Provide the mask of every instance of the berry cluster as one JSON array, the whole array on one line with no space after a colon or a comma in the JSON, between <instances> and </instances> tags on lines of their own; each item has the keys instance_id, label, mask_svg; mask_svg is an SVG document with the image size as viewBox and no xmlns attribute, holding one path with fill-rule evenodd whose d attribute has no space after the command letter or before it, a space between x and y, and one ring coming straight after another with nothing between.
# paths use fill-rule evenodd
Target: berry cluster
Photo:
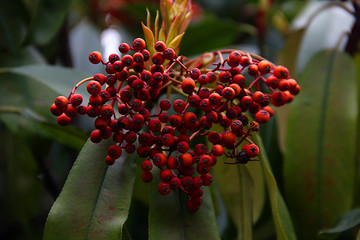
<instances>
[{"instance_id":1,"label":"berry cluster","mask_svg":"<svg viewBox=\"0 0 360 240\"><path fill-rule=\"evenodd\" d=\"M227 164L244 164L250 161L255 161L260 149L249 138L251 131L259 131L259 124L267 123L275 111L268 105L280 106L293 100L294 95L299 94L300 88L296 81L290 78L287 68L280 66L275 66L269 62L246 52L225 50L213 53L215 57L213 61L206 65L202 60L197 62L177 55L175 51L159 41L154 44L155 53L151 55L143 39L137 37L130 46L124 42L119 45L120 55L112 53L106 63L99 52L92 52L89 56L89 61L94 64L103 63L107 75L99 73L78 83L67 97L61 96L57 97L51 107L51 111L57 118L58 123L63 126L68 125L73 117L78 114L95 118L95 127L90 136L91 142L98 143L104 139L113 138L114 144L109 147L105 162L111 166L124 151L130 154L136 153L141 158L142 178L144 182L151 182L153 178L152 169L154 165L160 169L161 182L158 186L158 190L161 195L169 194L171 190L179 189L188 195L188 208L192 211L198 210L202 203L202 187L212 184L212 176L209 171L217 162L217 157L224 155L229 159L234 159ZM87 91L90 95L88 103L82 106L83 96L74 93L78 87L87 82ZM171 101L170 97L171 90L180 93L185 97ZM195 143L195 138L208 139L209 146L202 143ZM253 115L255 121L250 121L246 113ZM223 54L228 54L224 61Z\"/></svg>"}]
</instances>

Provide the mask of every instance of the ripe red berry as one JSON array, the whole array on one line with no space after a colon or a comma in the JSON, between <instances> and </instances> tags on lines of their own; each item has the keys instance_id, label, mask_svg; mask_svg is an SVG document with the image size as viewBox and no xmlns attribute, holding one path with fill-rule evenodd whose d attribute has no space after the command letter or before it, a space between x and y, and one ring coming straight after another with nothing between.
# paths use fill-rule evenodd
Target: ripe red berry
<instances>
[{"instance_id":1,"label":"ripe red berry","mask_svg":"<svg viewBox=\"0 0 360 240\"><path fill-rule=\"evenodd\" d=\"M279 90L284 91L288 90L290 88L288 80L283 79L279 81L278 86Z\"/></svg>"},{"instance_id":2,"label":"ripe red berry","mask_svg":"<svg viewBox=\"0 0 360 240\"><path fill-rule=\"evenodd\" d=\"M92 95L96 95L100 93L101 89L101 86L99 82L95 81L90 81L87 85L87 89L88 93Z\"/></svg>"},{"instance_id":3,"label":"ripe red berry","mask_svg":"<svg viewBox=\"0 0 360 240\"><path fill-rule=\"evenodd\" d=\"M213 166L213 158L211 156L207 155L202 155L204 156L201 156L199 160L199 164L205 167L209 167Z\"/></svg>"},{"instance_id":4,"label":"ripe red berry","mask_svg":"<svg viewBox=\"0 0 360 240\"><path fill-rule=\"evenodd\" d=\"M59 116L65 111L54 104L56 103L53 103L50 108L51 113L55 116Z\"/></svg>"},{"instance_id":5,"label":"ripe red berry","mask_svg":"<svg viewBox=\"0 0 360 240\"><path fill-rule=\"evenodd\" d=\"M212 181L212 175L208 173L202 175L201 176L203 183L204 186L208 186L211 185Z\"/></svg>"},{"instance_id":6,"label":"ripe red berry","mask_svg":"<svg viewBox=\"0 0 360 240\"><path fill-rule=\"evenodd\" d=\"M97 107L101 105L102 105L102 101L103 101L100 95L91 95L89 98L89 105L94 106L92 107Z\"/></svg>"},{"instance_id":7,"label":"ripe red berry","mask_svg":"<svg viewBox=\"0 0 360 240\"><path fill-rule=\"evenodd\" d=\"M93 81L94 80L100 83L100 85L103 85L104 84L106 80L106 76L102 74L98 73L99 74L95 74L93 77Z\"/></svg>"},{"instance_id":8,"label":"ripe red berry","mask_svg":"<svg viewBox=\"0 0 360 240\"><path fill-rule=\"evenodd\" d=\"M159 52L155 53L152 57L152 62L156 65L162 65L165 61L165 57L164 59L163 53Z\"/></svg>"},{"instance_id":9,"label":"ripe red berry","mask_svg":"<svg viewBox=\"0 0 360 240\"><path fill-rule=\"evenodd\" d=\"M192 157L193 156L189 153L184 153L180 155L179 158L179 162L182 166L186 167L191 166L193 162Z\"/></svg>"},{"instance_id":10,"label":"ripe red berry","mask_svg":"<svg viewBox=\"0 0 360 240\"><path fill-rule=\"evenodd\" d=\"M279 65L279 66L274 67L273 72L274 75L278 78L282 78L287 79L289 74L288 69L285 67Z\"/></svg>"},{"instance_id":11,"label":"ripe red berry","mask_svg":"<svg viewBox=\"0 0 360 240\"><path fill-rule=\"evenodd\" d=\"M138 52L134 54L133 57L133 61L136 63L140 63L144 62L144 57L142 53Z\"/></svg>"},{"instance_id":12,"label":"ripe red berry","mask_svg":"<svg viewBox=\"0 0 360 240\"><path fill-rule=\"evenodd\" d=\"M154 46L155 50L159 52L163 52L164 51L166 47L165 43L161 41L157 41Z\"/></svg>"},{"instance_id":13,"label":"ripe red berry","mask_svg":"<svg viewBox=\"0 0 360 240\"><path fill-rule=\"evenodd\" d=\"M180 178L176 177L172 177L169 182L170 187L173 189L177 189L181 186L181 182Z\"/></svg>"},{"instance_id":14,"label":"ripe red berry","mask_svg":"<svg viewBox=\"0 0 360 240\"><path fill-rule=\"evenodd\" d=\"M254 76L256 76L258 73L258 66L254 64L253 64L248 67L248 71L249 75Z\"/></svg>"},{"instance_id":15,"label":"ripe red berry","mask_svg":"<svg viewBox=\"0 0 360 240\"><path fill-rule=\"evenodd\" d=\"M225 87L222 92L222 95L225 99L230 100L234 99L235 95L235 90L233 88L229 87Z\"/></svg>"},{"instance_id":16,"label":"ripe red berry","mask_svg":"<svg viewBox=\"0 0 360 240\"><path fill-rule=\"evenodd\" d=\"M77 113L77 107L74 106L70 104L68 104L64 112L68 117L73 118Z\"/></svg>"},{"instance_id":17,"label":"ripe red berry","mask_svg":"<svg viewBox=\"0 0 360 240\"><path fill-rule=\"evenodd\" d=\"M171 170L167 169L163 169L162 171L161 169L160 175L160 179L165 182L169 182L173 176L173 174Z\"/></svg>"},{"instance_id":18,"label":"ripe red berry","mask_svg":"<svg viewBox=\"0 0 360 240\"><path fill-rule=\"evenodd\" d=\"M141 38L137 38L133 41L132 46L135 51L140 51L144 49L146 45L145 41Z\"/></svg>"},{"instance_id":19,"label":"ripe red berry","mask_svg":"<svg viewBox=\"0 0 360 240\"><path fill-rule=\"evenodd\" d=\"M100 114L104 117L110 117L114 114L113 107L110 105L103 105L100 109Z\"/></svg>"},{"instance_id":20,"label":"ripe red berry","mask_svg":"<svg viewBox=\"0 0 360 240\"><path fill-rule=\"evenodd\" d=\"M222 156L220 155L224 154L224 147L223 149L222 145L217 144L213 146L211 152L214 156Z\"/></svg>"},{"instance_id":21,"label":"ripe red berry","mask_svg":"<svg viewBox=\"0 0 360 240\"><path fill-rule=\"evenodd\" d=\"M175 112L182 113L182 112L185 108L186 104L185 103L182 99L178 99L174 101L173 104L173 108Z\"/></svg>"},{"instance_id":22,"label":"ripe red berry","mask_svg":"<svg viewBox=\"0 0 360 240\"><path fill-rule=\"evenodd\" d=\"M266 60L263 60L258 63L258 68L261 74L266 74L270 72L272 68L272 66L270 62Z\"/></svg>"},{"instance_id":23,"label":"ripe red berry","mask_svg":"<svg viewBox=\"0 0 360 240\"><path fill-rule=\"evenodd\" d=\"M122 151L121 147L120 147L116 145L112 145L108 148L108 152L107 150L109 156L114 159L116 159L120 157L122 153Z\"/></svg>"},{"instance_id":24,"label":"ripe red berry","mask_svg":"<svg viewBox=\"0 0 360 240\"><path fill-rule=\"evenodd\" d=\"M154 118L150 120L148 124L148 129L153 132L159 132L161 128L161 123L159 119Z\"/></svg>"},{"instance_id":25,"label":"ripe red berry","mask_svg":"<svg viewBox=\"0 0 360 240\"><path fill-rule=\"evenodd\" d=\"M227 61L230 67L237 67L240 63L242 57L241 53L237 51L232 51L234 52L231 52L227 60L229 61Z\"/></svg>"},{"instance_id":26,"label":"ripe red berry","mask_svg":"<svg viewBox=\"0 0 360 240\"><path fill-rule=\"evenodd\" d=\"M251 145L245 145L241 148L246 151L246 155L250 157L250 158L255 157L259 155L259 150L258 146L254 144L249 144Z\"/></svg>"},{"instance_id":27,"label":"ripe red berry","mask_svg":"<svg viewBox=\"0 0 360 240\"><path fill-rule=\"evenodd\" d=\"M125 54L129 52L130 48L130 46L126 43L121 43L118 48L121 53Z\"/></svg>"},{"instance_id":28,"label":"ripe red berry","mask_svg":"<svg viewBox=\"0 0 360 240\"><path fill-rule=\"evenodd\" d=\"M151 182L153 180L153 176L151 172L143 172L142 175L142 180L147 183Z\"/></svg>"},{"instance_id":29,"label":"ripe red berry","mask_svg":"<svg viewBox=\"0 0 360 240\"><path fill-rule=\"evenodd\" d=\"M189 149L189 145L188 143L184 141L180 141L177 145L177 150L181 153L186 153Z\"/></svg>"},{"instance_id":30,"label":"ripe red berry","mask_svg":"<svg viewBox=\"0 0 360 240\"><path fill-rule=\"evenodd\" d=\"M81 95L79 94L74 94L70 99L70 103L74 106L78 106L82 103L83 99Z\"/></svg>"},{"instance_id":31,"label":"ripe red berry","mask_svg":"<svg viewBox=\"0 0 360 240\"><path fill-rule=\"evenodd\" d=\"M255 115L255 119L258 123L263 124L269 121L270 117L270 115L267 111L263 110L258 111Z\"/></svg>"},{"instance_id":32,"label":"ripe red berry","mask_svg":"<svg viewBox=\"0 0 360 240\"><path fill-rule=\"evenodd\" d=\"M185 78L182 82L181 85L182 91L187 94L191 94L194 91L195 87L195 83L193 79L189 78Z\"/></svg>"},{"instance_id":33,"label":"ripe red berry","mask_svg":"<svg viewBox=\"0 0 360 240\"><path fill-rule=\"evenodd\" d=\"M236 74L233 78L232 83L238 84L239 86L244 87L244 86L246 82L246 81L245 77L241 74Z\"/></svg>"},{"instance_id":34,"label":"ripe red berry","mask_svg":"<svg viewBox=\"0 0 360 240\"><path fill-rule=\"evenodd\" d=\"M208 76L205 74L201 74L198 78L198 83L199 81L200 85L206 85L209 81Z\"/></svg>"},{"instance_id":35,"label":"ripe red berry","mask_svg":"<svg viewBox=\"0 0 360 240\"><path fill-rule=\"evenodd\" d=\"M59 96L55 99L54 103L57 107L61 109L65 109L68 104L68 99L64 96Z\"/></svg>"},{"instance_id":36,"label":"ripe red berry","mask_svg":"<svg viewBox=\"0 0 360 240\"><path fill-rule=\"evenodd\" d=\"M96 51L92 52L89 55L89 61L94 64L97 64L101 62L102 58L102 56L100 52Z\"/></svg>"},{"instance_id":37,"label":"ripe red berry","mask_svg":"<svg viewBox=\"0 0 360 240\"><path fill-rule=\"evenodd\" d=\"M165 154L161 153L157 153L152 157L154 165L160 168L161 167L165 166L167 162L167 158Z\"/></svg>"},{"instance_id":38,"label":"ripe red berry","mask_svg":"<svg viewBox=\"0 0 360 240\"><path fill-rule=\"evenodd\" d=\"M171 48L167 48L163 51L163 55L165 59L169 60L173 60L176 56L176 55L175 51Z\"/></svg>"},{"instance_id":39,"label":"ripe red berry","mask_svg":"<svg viewBox=\"0 0 360 240\"><path fill-rule=\"evenodd\" d=\"M197 80L201 74L201 72L198 68L194 68L190 70L190 76L193 80Z\"/></svg>"},{"instance_id":40,"label":"ripe red berry","mask_svg":"<svg viewBox=\"0 0 360 240\"><path fill-rule=\"evenodd\" d=\"M170 193L171 189L170 185L167 183L161 182L163 183L159 183L158 188L159 193L162 195L168 195Z\"/></svg>"},{"instance_id":41,"label":"ripe red berry","mask_svg":"<svg viewBox=\"0 0 360 240\"><path fill-rule=\"evenodd\" d=\"M116 160L108 155L107 157L106 155L105 162L105 163L109 165L113 165L115 161Z\"/></svg>"},{"instance_id":42,"label":"ripe red berry","mask_svg":"<svg viewBox=\"0 0 360 240\"><path fill-rule=\"evenodd\" d=\"M61 115L57 117L57 121L59 125L64 126L68 125L71 121L71 118L66 115L65 114L64 112L62 115L61 113Z\"/></svg>"},{"instance_id":43,"label":"ripe red berry","mask_svg":"<svg viewBox=\"0 0 360 240\"><path fill-rule=\"evenodd\" d=\"M223 83L228 83L230 81L232 76L231 76L230 72L226 71L222 71L219 75L219 81Z\"/></svg>"},{"instance_id":44,"label":"ripe red berry","mask_svg":"<svg viewBox=\"0 0 360 240\"><path fill-rule=\"evenodd\" d=\"M227 146L233 146L236 140L236 135L231 131L225 131L222 135L222 143L226 145Z\"/></svg>"}]
</instances>

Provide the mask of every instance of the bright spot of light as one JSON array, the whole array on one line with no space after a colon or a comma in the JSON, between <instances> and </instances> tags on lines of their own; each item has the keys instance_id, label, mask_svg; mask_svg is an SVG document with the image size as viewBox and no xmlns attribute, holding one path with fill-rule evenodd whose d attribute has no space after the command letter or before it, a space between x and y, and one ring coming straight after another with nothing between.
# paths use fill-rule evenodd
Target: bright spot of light
<instances>
[{"instance_id":1,"label":"bright spot of light","mask_svg":"<svg viewBox=\"0 0 360 240\"><path fill-rule=\"evenodd\" d=\"M101 44L103 48L103 57L105 62L108 58L110 54L114 53L118 53L118 46L121 41L121 36L120 34L116 29L112 28L107 28L109 29L105 29L101 34Z\"/></svg>"}]
</instances>

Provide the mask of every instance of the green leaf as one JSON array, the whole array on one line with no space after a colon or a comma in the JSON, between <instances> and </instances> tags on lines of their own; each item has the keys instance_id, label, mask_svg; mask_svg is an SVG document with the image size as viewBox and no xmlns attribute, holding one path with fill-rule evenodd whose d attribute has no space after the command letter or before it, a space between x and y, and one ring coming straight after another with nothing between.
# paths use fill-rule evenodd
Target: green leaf
<instances>
[{"instance_id":1,"label":"green leaf","mask_svg":"<svg viewBox=\"0 0 360 240\"><path fill-rule=\"evenodd\" d=\"M60 29L71 4L71 0L56 1L57 0L39 0L32 4L29 10L32 14L30 24L25 42L28 43L35 43L41 45L45 44L51 40L56 34Z\"/></svg>"},{"instance_id":2,"label":"green leaf","mask_svg":"<svg viewBox=\"0 0 360 240\"><path fill-rule=\"evenodd\" d=\"M86 141L87 135L83 132L74 128L70 127L65 127L67 128L62 127L55 123L43 122L38 122L39 127L43 133L52 138L56 140L62 144L77 150L80 151L81 149L84 145Z\"/></svg>"},{"instance_id":3,"label":"green leaf","mask_svg":"<svg viewBox=\"0 0 360 240\"><path fill-rule=\"evenodd\" d=\"M49 214L45 228L44 239L121 239L122 233L122 227L127 218L131 199L133 186L135 178L136 164L136 159L135 155L125 156L125 154L120 158L116 160L115 164L111 166L107 166L104 161L108 148L113 142L108 140L96 145L89 140L80 153L71 171L60 195L54 204Z\"/></svg>"},{"instance_id":4,"label":"green leaf","mask_svg":"<svg viewBox=\"0 0 360 240\"><path fill-rule=\"evenodd\" d=\"M283 198L278 188L276 180L272 172L272 170L266 155L264 151L260 151L260 161L264 172L265 180L267 186L271 207L274 223L276 229L277 239L296 239L296 237L291 219L287 208ZM259 134L255 134L254 139L255 144L257 144L261 150L265 149Z\"/></svg>"},{"instance_id":5,"label":"green leaf","mask_svg":"<svg viewBox=\"0 0 360 240\"><path fill-rule=\"evenodd\" d=\"M207 187L203 187L203 203L200 209L192 214L187 208L186 194L178 190L172 190L169 195L163 196L158 192L158 183L160 182L159 173L159 169L153 169L154 179L150 186L150 198L149 221L149 240L158 240L167 239L178 240L182 239L191 240L205 239L209 240L216 239L220 239L217 228L214 210L209 190Z\"/></svg>"},{"instance_id":6,"label":"green leaf","mask_svg":"<svg viewBox=\"0 0 360 240\"><path fill-rule=\"evenodd\" d=\"M11 203L11 209L16 219L22 226L28 234L32 231L31 226L31 222L39 213L39 208L42 185L41 181L38 177L40 172L36 159L27 142L24 141L20 138L1 126L0 140L1 139L5 141L2 141L1 157L4 162L6 172L3 180L5 184L6 198L8 198Z\"/></svg>"},{"instance_id":7,"label":"green leaf","mask_svg":"<svg viewBox=\"0 0 360 240\"><path fill-rule=\"evenodd\" d=\"M278 64L287 67L292 78L296 79L297 73L297 62L302 40L305 33L305 29L301 28L291 33L286 43L281 51L278 56ZM287 129L287 123L289 112L289 106L285 105L283 107L276 109L276 119L278 131L279 145L282 152L286 151L285 150L285 137Z\"/></svg>"},{"instance_id":8,"label":"green leaf","mask_svg":"<svg viewBox=\"0 0 360 240\"><path fill-rule=\"evenodd\" d=\"M24 7L21 1L0 1L0 29L1 35L0 42L0 46L2 50L2 55L4 51L5 52L9 51L11 52L18 48L22 41L25 35L25 31L24 30L26 22L27 21Z\"/></svg>"},{"instance_id":9,"label":"green leaf","mask_svg":"<svg viewBox=\"0 0 360 240\"><path fill-rule=\"evenodd\" d=\"M286 142L286 148L284 164L284 177L286 198L293 216L298 224L299 232L304 239L314 239L320 229L330 227L337 218L350 209L352 205L355 191L356 166L355 155L356 144L355 139L357 115L357 85L356 70L352 59L345 53L332 50L318 52L309 62L299 80L302 91L296 98L292 105L289 118Z\"/></svg>"},{"instance_id":10,"label":"green leaf","mask_svg":"<svg viewBox=\"0 0 360 240\"><path fill-rule=\"evenodd\" d=\"M360 208L356 209L354 209L341 216L334 228L323 230L319 233L319 237L322 239L328 239L332 236L336 236L337 234L348 230L360 224Z\"/></svg>"},{"instance_id":11,"label":"green leaf","mask_svg":"<svg viewBox=\"0 0 360 240\"><path fill-rule=\"evenodd\" d=\"M183 38L180 45L180 54L182 55L189 56L202 53L208 51L214 50L219 48L229 46L241 32L242 30L238 23L226 20L221 20L215 17L211 16L206 16L202 21L196 24L191 25L187 28L186 33Z\"/></svg>"},{"instance_id":12,"label":"green leaf","mask_svg":"<svg viewBox=\"0 0 360 240\"><path fill-rule=\"evenodd\" d=\"M57 66L41 65L30 65L26 66L11 68L0 69L1 72L9 72L26 76L31 78L47 86L58 93L67 96L75 85L79 81L88 77L85 74L73 69L62 67ZM87 95L85 88L80 87L75 91L83 95Z\"/></svg>"}]
</instances>

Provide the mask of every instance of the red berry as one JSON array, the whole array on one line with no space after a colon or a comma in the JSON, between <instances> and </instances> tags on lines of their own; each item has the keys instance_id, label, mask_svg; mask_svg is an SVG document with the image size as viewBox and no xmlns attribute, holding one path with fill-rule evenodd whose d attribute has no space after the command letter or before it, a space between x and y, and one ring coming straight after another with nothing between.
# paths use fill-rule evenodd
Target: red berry
<instances>
[{"instance_id":1,"label":"red berry","mask_svg":"<svg viewBox=\"0 0 360 240\"><path fill-rule=\"evenodd\" d=\"M156 42L154 46L155 50L159 52L163 52L165 50L166 46L164 42L160 41Z\"/></svg>"},{"instance_id":2,"label":"red berry","mask_svg":"<svg viewBox=\"0 0 360 240\"><path fill-rule=\"evenodd\" d=\"M181 182L180 178L176 177L172 177L169 182L170 187L173 189L177 189L181 186Z\"/></svg>"},{"instance_id":3,"label":"red berry","mask_svg":"<svg viewBox=\"0 0 360 240\"><path fill-rule=\"evenodd\" d=\"M248 71L249 75L254 76L256 76L258 73L258 66L254 64L253 64L248 67Z\"/></svg>"},{"instance_id":4,"label":"red berry","mask_svg":"<svg viewBox=\"0 0 360 240\"><path fill-rule=\"evenodd\" d=\"M130 46L126 43L121 43L118 48L121 53L125 54L129 52L130 48Z\"/></svg>"},{"instance_id":5,"label":"red berry","mask_svg":"<svg viewBox=\"0 0 360 240\"><path fill-rule=\"evenodd\" d=\"M272 68L272 66L270 62L266 60L263 60L258 63L258 68L261 73L262 74L266 74L270 72Z\"/></svg>"},{"instance_id":6,"label":"red berry","mask_svg":"<svg viewBox=\"0 0 360 240\"><path fill-rule=\"evenodd\" d=\"M230 67L235 67L239 65L242 57L241 53L237 51L232 51L234 52L231 52L228 58L228 61L227 61Z\"/></svg>"},{"instance_id":7,"label":"red berry","mask_svg":"<svg viewBox=\"0 0 360 240\"><path fill-rule=\"evenodd\" d=\"M219 75L219 81L223 83L228 83L231 79L232 76L231 75L228 71L222 71Z\"/></svg>"},{"instance_id":8,"label":"red berry","mask_svg":"<svg viewBox=\"0 0 360 240\"><path fill-rule=\"evenodd\" d=\"M213 146L211 152L214 156L222 156L220 155L224 154L224 149L221 145L217 144Z\"/></svg>"},{"instance_id":9,"label":"red berry","mask_svg":"<svg viewBox=\"0 0 360 240\"><path fill-rule=\"evenodd\" d=\"M51 113L55 116L59 116L64 112L63 109L62 109L55 105L55 103L53 103L50 108Z\"/></svg>"},{"instance_id":10,"label":"red berry","mask_svg":"<svg viewBox=\"0 0 360 240\"><path fill-rule=\"evenodd\" d=\"M102 138L100 134L100 130L98 129L96 129L92 131L90 135L90 139L93 143L97 143L101 142Z\"/></svg>"},{"instance_id":11,"label":"red berry","mask_svg":"<svg viewBox=\"0 0 360 240\"><path fill-rule=\"evenodd\" d=\"M169 194L171 189L169 184L167 183L159 183L158 188L159 193L162 195L167 195Z\"/></svg>"},{"instance_id":12,"label":"red berry","mask_svg":"<svg viewBox=\"0 0 360 240\"><path fill-rule=\"evenodd\" d=\"M222 135L222 143L226 145L227 146L233 146L236 140L236 135L231 131L225 131Z\"/></svg>"},{"instance_id":13,"label":"red berry","mask_svg":"<svg viewBox=\"0 0 360 240\"><path fill-rule=\"evenodd\" d=\"M77 107L74 106L70 104L68 104L64 112L68 117L73 118L77 113Z\"/></svg>"},{"instance_id":14,"label":"red berry","mask_svg":"<svg viewBox=\"0 0 360 240\"><path fill-rule=\"evenodd\" d=\"M152 57L152 62L156 65L162 65L165 61L165 57L164 59L163 53L159 52L155 53Z\"/></svg>"},{"instance_id":15,"label":"red berry","mask_svg":"<svg viewBox=\"0 0 360 240\"><path fill-rule=\"evenodd\" d=\"M54 103L57 107L61 109L65 109L68 104L68 99L64 96L60 96L56 98L54 102Z\"/></svg>"},{"instance_id":16,"label":"red berry","mask_svg":"<svg viewBox=\"0 0 360 240\"><path fill-rule=\"evenodd\" d=\"M205 74L201 74L198 79L198 81L200 84L201 85L206 85L209 81L208 76Z\"/></svg>"},{"instance_id":17,"label":"red berry","mask_svg":"<svg viewBox=\"0 0 360 240\"><path fill-rule=\"evenodd\" d=\"M175 51L171 48L167 48L163 51L163 55L165 59L169 60L173 60L176 56L176 55Z\"/></svg>"},{"instance_id":18,"label":"red berry","mask_svg":"<svg viewBox=\"0 0 360 240\"><path fill-rule=\"evenodd\" d=\"M97 107L101 105L102 105L102 101L103 101L100 95L91 95L89 98L89 105L94 106L92 107Z\"/></svg>"},{"instance_id":19,"label":"red berry","mask_svg":"<svg viewBox=\"0 0 360 240\"><path fill-rule=\"evenodd\" d=\"M92 95L96 95L100 93L101 89L101 86L99 82L95 81L90 81L87 85L87 89L88 93Z\"/></svg>"},{"instance_id":20,"label":"red berry","mask_svg":"<svg viewBox=\"0 0 360 240\"><path fill-rule=\"evenodd\" d=\"M165 182L166 182L170 181L173 176L173 174L171 170L167 169L163 169L162 171L161 169L160 175L160 179Z\"/></svg>"},{"instance_id":21,"label":"red berry","mask_svg":"<svg viewBox=\"0 0 360 240\"><path fill-rule=\"evenodd\" d=\"M154 165L158 167L162 167L166 165L167 161L167 158L165 154L161 153L157 153L153 156L152 160L153 158L153 161Z\"/></svg>"},{"instance_id":22,"label":"red berry","mask_svg":"<svg viewBox=\"0 0 360 240\"><path fill-rule=\"evenodd\" d=\"M102 56L100 52L96 51L95 51L89 54L89 61L94 64L97 64L101 62L102 58Z\"/></svg>"},{"instance_id":23,"label":"red berry","mask_svg":"<svg viewBox=\"0 0 360 240\"><path fill-rule=\"evenodd\" d=\"M273 72L273 73L277 78L281 78L286 79L288 78L289 73L287 68L279 65L279 66L274 67Z\"/></svg>"},{"instance_id":24,"label":"red berry","mask_svg":"<svg viewBox=\"0 0 360 240\"><path fill-rule=\"evenodd\" d=\"M113 165L115 161L116 160L108 155L107 157L106 155L105 162L105 163L109 165Z\"/></svg>"},{"instance_id":25,"label":"red berry","mask_svg":"<svg viewBox=\"0 0 360 240\"><path fill-rule=\"evenodd\" d=\"M190 70L190 77L195 80L197 80L201 74L201 72L198 68L194 68Z\"/></svg>"},{"instance_id":26,"label":"red berry","mask_svg":"<svg viewBox=\"0 0 360 240\"><path fill-rule=\"evenodd\" d=\"M145 41L141 38L137 38L133 41L132 46L135 51L140 51L144 49L146 45Z\"/></svg>"},{"instance_id":27,"label":"red berry","mask_svg":"<svg viewBox=\"0 0 360 240\"><path fill-rule=\"evenodd\" d=\"M263 110L258 111L255 115L255 119L258 123L263 124L269 121L270 117L270 115L267 111Z\"/></svg>"},{"instance_id":28,"label":"red berry","mask_svg":"<svg viewBox=\"0 0 360 240\"><path fill-rule=\"evenodd\" d=\"M189 149L189 145L188 143L184 141L180 141L177 145L177 149L180 153L184 153L188 151Z\"/></svg>"},{"instance_id":29,"label":"red berry","mask_svg":"<svg viewBox=\"0 0 360 240\"><path fill-rule=\"evenodd\" d=\"M255 157L259 155L259 150L258 146L254 144L249 144L251 145L244 145L242 149L244 149L246 152L247 156L251 157L249 158Z\"/></svg>"},{"instance_id":30,"label":"red berry","mask_svg":"<svg viewBox=\"0 0 360 240\"><path fill-rule=\"evenodd\" d=\"M179 112L177 113L181 113L184 110L186 105L184 101L182 99L178 99L173 102L173 107L174 111Z\"/></svg>"},{"instance_id":31,"label":"red berry","mask_svg":"<svg viewBox=\"0 0 360 240\"><path fill-rule=\"evenodd\" d=\"M235 95L235 90L233 88L229 87L225 87L222 92L222 95L225 99L230 100L234 99Z\"/></svg>"},{"instance_id":32,"label":"red berry","mask_svg":"<svg viewBox=\"0 0 360 240\"><path fill-rule=\"evenodd\" d=\"M151 182L153 180L153 176L151 172L143 172L142 175L142 180L147 183Z\"/></svg>"},{"instance_id":33,"label":"red berry","mask_svg":"<svg viewBox=\"0 0 360 240\"><path fill-rule=\"evenodd\" d=\"M83 99L81 95L79 94L74 94L70 99L70 103L74 106L78 106L82 103Z\"/></svg>"},{"instance_id":34,"label":"red berry","mask_svg":"<svg viewBox=\"0 0 360 240\"><path fill-rule=\"evenodd\" d=\"M213 166L213 158L208 155L202 155L204 156L200 157L199 162L199 164L205 167L209 167Z\"/></svg>"},{"instance_id":35,"label":"red berry","mask_svg":"<svg viewBox=\"0 0 360 240\"><path fill-rule=\"evenodd\" d=\"M201 175L202 181L203 179L203 184L204 186L208 186L211 185L212 181L212 175L208 173Z\"/></svg>"},{"instance_id":36,"label":"red berry","mask_svg":"<svg viewBox=\"0 0 360 240\"><path fill-rule=\"evenodd\" d=\"M153 165L151 161L149 160L144 160L141 165L141 167L143 170L148 172L152 170L151 169L153 168Z\"/></svg>"},{"instance_id":37,"label":"red berry","mask_svg":"<svg viewBox=\"0 0 360 240\"><path fill-rule=\"evenodd\" d=\"M62 115L61 113L61 115L57 117L57 121L59 125L64 126L68 125L71 121L71 118L66 115L65 114L64 112Z\"/></svg>"},{"instance_id":38,"label":"red berry","mask_svg":"<svg viewBox=\"0 0 360 240\"><path fill-rule=\"evenodd\" d=\"M179 161L182 166L186 167L191 166L193 162L192 157L193 156L189 153L184 153L179 156Z\"/></svg>"},{"instance_id":39,"label":"red berry","mask_svg":"<svg viewBox=\"0 0 360 240\"><path fill-rule=\"evenodd\" d=\"M120 157L122 153L122 151L121 147L120 147L116 145L111 145L108 149L107 151L109 156L114 159L116 159Z\"/></svg>"},{"instance_id":40,"label":"red berry","mask_svg":"<svg viewBox=\"0 0 360 240\"><path fill-rule=\"evenodd\" d=\"M193 79L189 78L185 78L182 82L181 85L182 91L187 94L191 94L194 91L195 87L195 83Z\"/></svg>"}]
</instances>

